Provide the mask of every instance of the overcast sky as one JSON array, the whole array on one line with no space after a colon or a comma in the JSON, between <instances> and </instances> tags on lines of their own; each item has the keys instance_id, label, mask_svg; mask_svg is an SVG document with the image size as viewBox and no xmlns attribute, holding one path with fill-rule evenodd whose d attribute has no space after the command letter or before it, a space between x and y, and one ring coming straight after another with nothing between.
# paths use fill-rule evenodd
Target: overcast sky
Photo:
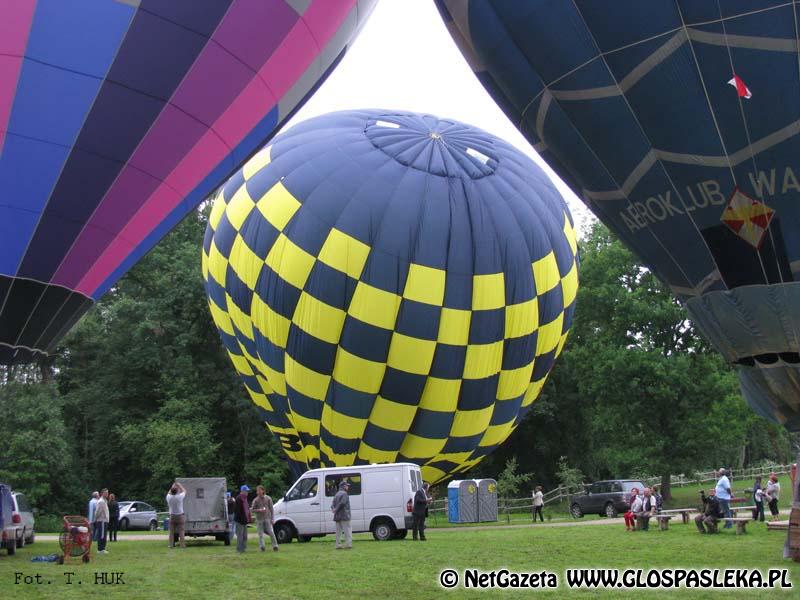
<instances>
[{"instance_id":1,"label":"overcast sky","mask_svg":"<svg viewBox=\"0 0 800 600\"><path fill-rule=\"evenodd\" d=\"M287 127L306 119L337 110L372 108L396 109L427 113L455 119L481 128L509 142L542 166L565 198L580 229L593 218L583 204L542 160L485 91L464 60L447 31L432 0L380 0L359 36L340 64L318 91L287 125Z\"/></svg>"}]
</instances>

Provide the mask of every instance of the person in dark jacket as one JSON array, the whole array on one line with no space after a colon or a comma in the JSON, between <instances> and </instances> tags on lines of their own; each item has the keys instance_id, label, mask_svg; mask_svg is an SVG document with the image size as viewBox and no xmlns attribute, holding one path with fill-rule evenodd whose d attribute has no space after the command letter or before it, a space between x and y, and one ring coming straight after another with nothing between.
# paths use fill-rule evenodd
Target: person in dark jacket
<instances>
[{"instance_id":1,"label":"person in dark jacket","mask_svg":"<svg viewBox=\"0 0 800 600\"><path fill-rule=\"evenodd\" d=\"M235 503L234 518L236 530L237 542L237 552L242 553L246 551L247 541L247 527L251 520L251 515L248 500L248 493L251 489L246 485L242 485L240 489L240 493L236 498Z\"/></svg>"},{"instance_id":2,"label":"person in dark jacket","mask_svg":"<svg viewBox=\"0 0 800 600\"><path fill-rule=\"evenodd\" d=\"M108 506L110 518L109 525L109 541L113 542L117 541L117 534L119 523L119 519L120 511L119 504L116 499L115 494L109 494Z\"/></svg>"},{"instance_id":3,"label":"person in dark jacket","mask_svg":"<svg viewBox=\"0 0 800 600\"><path fill-rule=\"evenodd\" d=\"M765 519L764 512L764 490L762 486L762 479L760 476L755 479L753 490L753 500L755 508L753 509L752 516L753 520L760 520L762 523Z\"/></svg>"},{"instance_id":4,"label":"person in dark jacket","mask_svg":"<svg viewBox=\"0 0 800 600\"><path fill-rule=\"evenodd\" d=\"M701 489L701 499L703 503L703 512L695 517L695 522L699 532L703 534L708 533L718 533L717 525L720 515L722 509L719 501L716 497L716 489L710 489L708 497Z\"/></svg>"},{"instance_id":5,"label":"person in dark jacket","mask_svg":"<svg viewBox=\"0 0 800 600\"><path fill-rule=\"evenodd\" d=\"M231 541L235 539L235 523L234 519L235 509L235 500L232 495L232 494L229 490L226 494L226 500L228 515L228 530L229 540Z\"/></svg>"},{"instance_id":6,"label":"person in dark jacket","mask_svg":"<svg viewBox=\"0 0 800 600\"><path fill-rule=\"evenodd\" d=\"M352 549L351 511L348 492L349 488L349 483L343 480L339 484L339 488L332 501L331 509L336 526L336 549Z\"/></svg>"},{"instance_id":7,"label":"person in dark jacket","mask_svg":"<svg viewBox=\"0 0 800 600\"><path fill-rule=\"evenodd\" d=\"M419 540L424 541L426 540L424 532L425 528L425 520L427 515L430 498L428 494L429 483L425 483L421 489L418 489L414 496L412 512L412 525L413 539L417 540L419 534Z\"/></svg>"}]
</instances>

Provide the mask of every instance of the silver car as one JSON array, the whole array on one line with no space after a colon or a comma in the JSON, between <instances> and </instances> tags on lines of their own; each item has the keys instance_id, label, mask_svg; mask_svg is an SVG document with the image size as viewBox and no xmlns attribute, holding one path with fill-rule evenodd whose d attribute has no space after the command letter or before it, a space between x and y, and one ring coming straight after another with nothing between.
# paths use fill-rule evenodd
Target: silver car
<instances>
[{"instance_id":1,"label":"silver car","mask_svg":"<svg viewBox=\"0 0 800 600\"><path fill-rule=\"evenodd\" d=\"M35 522L33 510L24 494L17 492L12 492L12 496L14 501L14 519L19 514L19 525L21 528L21 533L17 540L17 548L22 548L26 544L32 544L35 540L34 526Z\"/></svg>"},{"instance_id":2,"label":"silver car","mask_svg":"<svg viewBox=\"0 0 800 600\"><path fill-rule=\"evenodd\" d=\"M119 501L120 514L119 519L119 526L120 530L136 529L148 529L154 532L158 527L158 522L156 510L149 504L139 501Z\"/></svg>"}]
</instances>

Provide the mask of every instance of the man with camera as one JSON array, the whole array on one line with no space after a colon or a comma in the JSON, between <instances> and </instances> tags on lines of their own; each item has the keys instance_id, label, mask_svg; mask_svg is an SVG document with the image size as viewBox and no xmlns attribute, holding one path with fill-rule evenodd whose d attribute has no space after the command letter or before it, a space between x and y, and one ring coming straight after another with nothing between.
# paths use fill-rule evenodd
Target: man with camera
<instances>
[{"instance_id":1,"label":"man with camera","mask_svg":"<svg viewBox=\"0 0 800 600\"><path fill-rule=\"evenodd\" d=\"M700 533L718 533L717 523L721 515L721 506L716 494L716 489L710 489L708 497L703 490L700 491L701 499L703 503L703 512L695 517L695 523Z\"/></svg>"}]
</instances>

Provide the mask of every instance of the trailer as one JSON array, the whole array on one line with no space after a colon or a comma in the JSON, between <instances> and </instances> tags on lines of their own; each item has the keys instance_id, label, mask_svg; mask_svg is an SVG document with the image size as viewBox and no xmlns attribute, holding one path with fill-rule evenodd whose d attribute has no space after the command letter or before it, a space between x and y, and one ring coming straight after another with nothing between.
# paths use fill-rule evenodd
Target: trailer
<instances>
[{"instance_id":1,"label":"trailer","mask_svg":"<svg viewBox=\"0 0 800 600\"><path fill-rule=\"evenodd\" d=\"M223 541L227 546L231 542L228 524L228 512L226 498L227 484L225 478L179 478L175 480L184 487L186 494L184 499L185 537L201 537L212 536L218 541Z\"/></svg>"}]
</instances>

